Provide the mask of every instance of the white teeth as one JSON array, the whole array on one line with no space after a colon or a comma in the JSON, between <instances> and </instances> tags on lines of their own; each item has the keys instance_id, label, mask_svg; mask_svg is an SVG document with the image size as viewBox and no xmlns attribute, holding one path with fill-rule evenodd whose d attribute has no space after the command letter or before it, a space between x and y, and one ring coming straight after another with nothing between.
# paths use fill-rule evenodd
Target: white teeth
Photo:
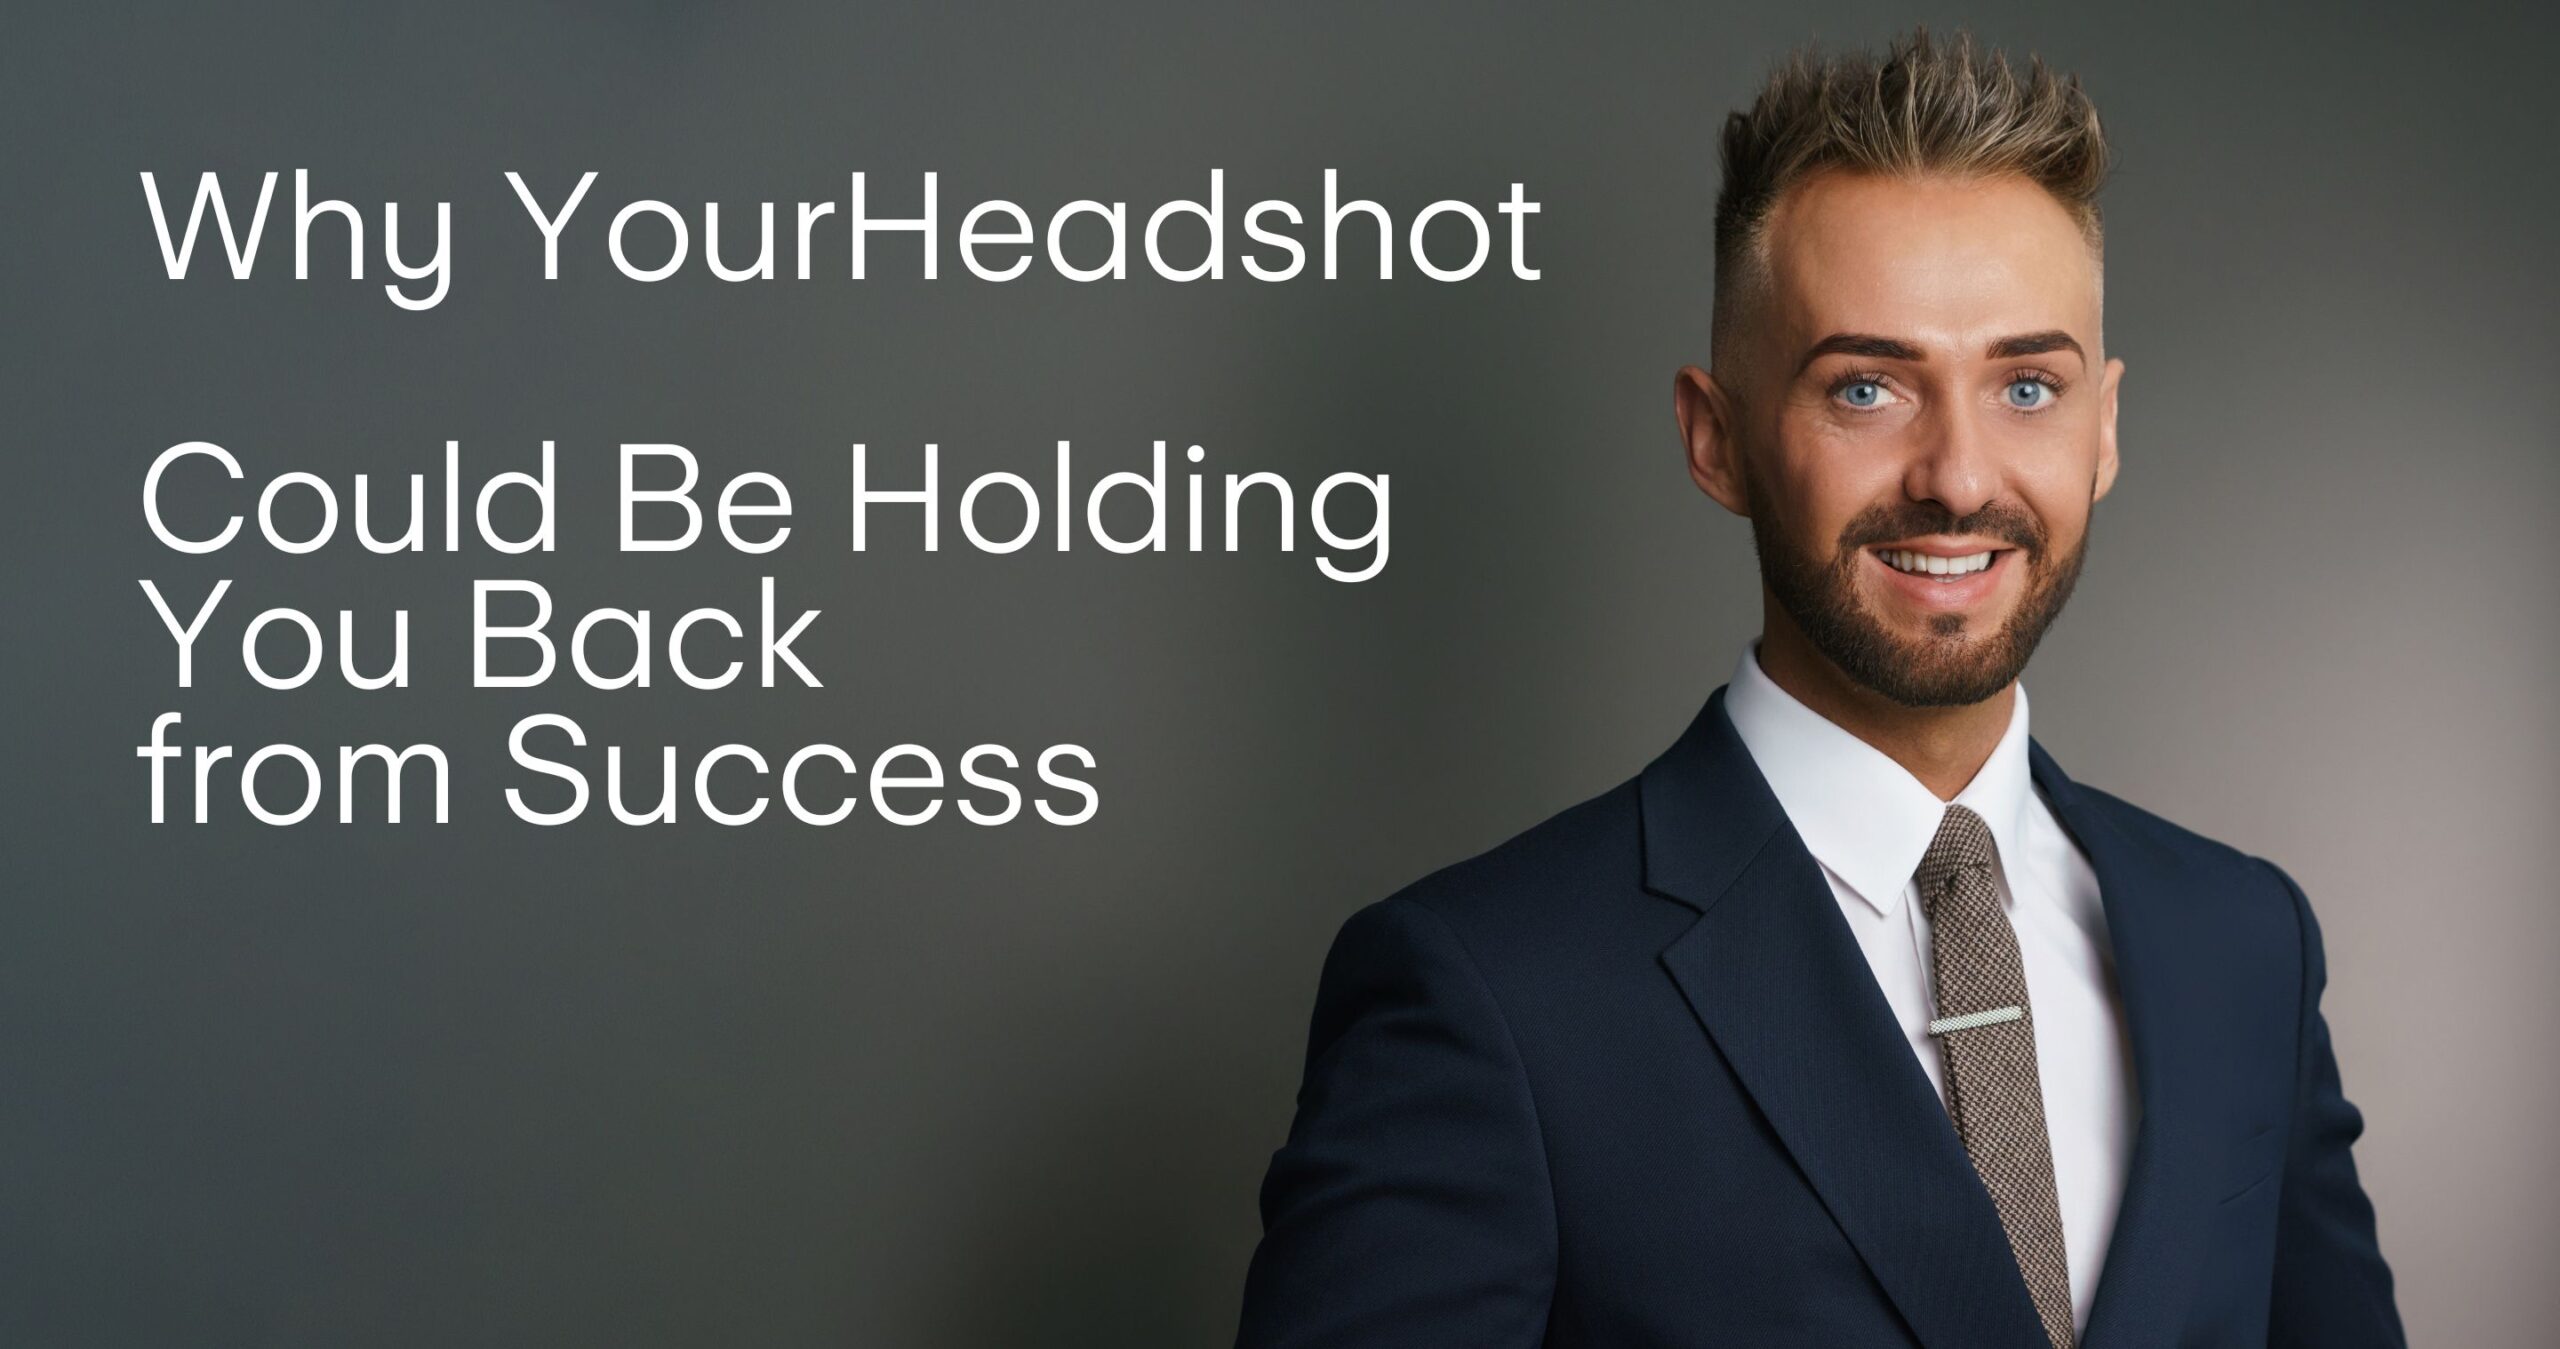
<instances>
[{"instance_id":1,"label":"white teeth","mask_svg":"<svg viewBox=\"0 0 2560 1349\"><path fill-rule=\"evenodd\" d=\"M1881 550L1879 556L1896 569L1911 573L1948 576L1959 576L1986 569L1991 563L1993 553L1988 551L1953 558L1928 555L1906 550Z\"/></svg>"}]
</instances>

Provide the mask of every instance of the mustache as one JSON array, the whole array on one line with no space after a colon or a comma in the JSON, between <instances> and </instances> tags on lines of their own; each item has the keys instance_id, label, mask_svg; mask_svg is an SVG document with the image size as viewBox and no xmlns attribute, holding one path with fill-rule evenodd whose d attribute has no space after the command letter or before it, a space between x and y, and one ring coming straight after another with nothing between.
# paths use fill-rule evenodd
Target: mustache
<instances>
[{"instance_id":1,"label":"mustache","mask_svg":"<svg viewBox=\"0 0 2560 1349\"><path fill-rule=\"evenodd\" d=\"M2042 555L2046 547L2045 533L2033 516L2011 507L1994 504L1960 518L1943 507L1932 509L1914 503L1900 508L1873 508L1852 520L1840 535L1840 552L1844 557L1868 546L1921 535L1936 534L1982 535L1997 538L2025 552L2031 560Z\"/></svg>"}]
</instances>

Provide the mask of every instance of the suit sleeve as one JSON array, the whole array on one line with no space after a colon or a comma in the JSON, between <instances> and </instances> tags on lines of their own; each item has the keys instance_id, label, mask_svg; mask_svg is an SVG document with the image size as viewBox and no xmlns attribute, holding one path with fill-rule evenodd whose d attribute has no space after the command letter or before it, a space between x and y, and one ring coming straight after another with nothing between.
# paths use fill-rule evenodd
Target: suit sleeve
<instances>
[{"instance_id":1,"label":"suit sleeve","mask_svg":"<svg viewBox=\"0 0 2560 1349\"><path fill-rule=\"evenodd\" d=\"M2325 985L2325 956L2319 926L2300 887L2277 865L2260 859L2281 881L2293 904L2302 940L2301 1004L2294 1111L2282 1182L2270 1323L2270 1344L2288 1349L2400 1349L2407 1343L2394 1301L2393 1277L2378 1247L2373 1209L2359 1182L2350 1148L2364 1128L2360 1112L2343 1096L2340 1074L2319 1000Z\"/></svg>"},{"instance_id":2,"label":"suit sleeve","mask_svg":"<svg viewBox=\"0 0 2560 1349\"><path fill-rule=\"evenodd\" d=\"M1247 1275L1238 1349L1532 1349L1544 1339L1555 1278L1556 1224L1544 1146L1522 1061L1499 1006L1456 934L1437 914L1411 899L1390 898L1354 913L1336 936L1321 975L1296 1115L1285 1143L1272 1158L1260 1195L1264 1232Z\"/></svg>"}]
</instances>

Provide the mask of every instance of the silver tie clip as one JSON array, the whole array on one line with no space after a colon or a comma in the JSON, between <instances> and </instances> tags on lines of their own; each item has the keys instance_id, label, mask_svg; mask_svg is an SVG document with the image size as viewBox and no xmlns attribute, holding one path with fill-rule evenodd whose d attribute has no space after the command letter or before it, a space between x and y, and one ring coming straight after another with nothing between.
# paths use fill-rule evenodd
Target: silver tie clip
<instances>
[{"instance_id":1,"label":"silver tie clip","mask_svg":"<svg viewBox=\"0 0 2560 1349\"><path fill-rule=\"evenodd\" d=\"M2026 1014L2021 1006L2012 1005L1987 1010L1936 1019L1927 1024L1928 1034L1935 1036L2018 1020Z\"/></svg>"}]
</instances>

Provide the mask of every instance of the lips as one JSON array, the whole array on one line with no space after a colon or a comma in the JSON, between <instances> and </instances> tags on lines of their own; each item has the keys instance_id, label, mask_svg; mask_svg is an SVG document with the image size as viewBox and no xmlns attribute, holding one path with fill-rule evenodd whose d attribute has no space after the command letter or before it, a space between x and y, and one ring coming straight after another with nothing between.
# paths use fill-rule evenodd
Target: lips
<instances>
[{"instance_id":1,"label":"lips","mask_svg":"<svg viewBox=\"0 0 2560 1349\"><path fill-rule=\"evenodd\" d=\"M1993 594L2016 563L2017 548L2002 548L1949 557L1902 550L1861 550L1892 591L1914 607L1933 612L1961 611L1972 607Z\"/></svg>"}]
</instances>

